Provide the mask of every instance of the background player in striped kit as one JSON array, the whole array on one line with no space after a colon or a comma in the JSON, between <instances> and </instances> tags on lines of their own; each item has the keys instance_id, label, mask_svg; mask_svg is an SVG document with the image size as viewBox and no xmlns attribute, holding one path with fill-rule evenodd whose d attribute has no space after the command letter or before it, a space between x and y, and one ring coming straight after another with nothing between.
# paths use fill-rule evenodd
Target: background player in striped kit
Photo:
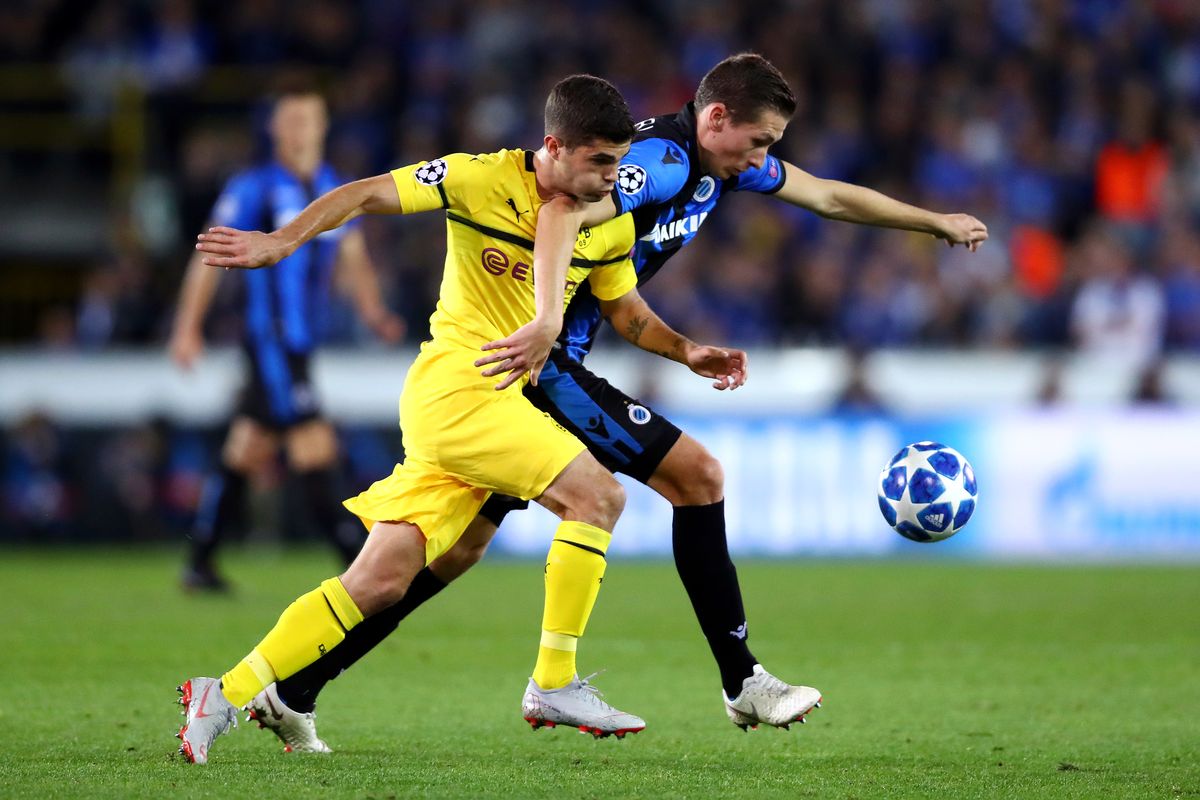
<instances>
[{"instance_id":1,"label":"background player in striped kit","mask_svg":"<svg viewBox=\"0 0 1200 800\"><path fill-rule=\"evenodd\" d=\"M267 466L283 444L289 466L300 482L307 509L347 564L362 545L359 527L338 514L337 438L331 424L321 416L309 373L310 357L320 341L322 321L331 286L335 280L347 289L361 318L383 340L397 343L404 335L405 323L385 308L361 230L352 223L302 246L273 270L244 274L243 344L248 370L216 471L208 478L192 530L189 557L182 580L185 589L222 590L228 588L213 560L221 539L243 518L247 476ZM212 213L213 224L255 229L280 227L318 196L344 182L323 159L327 114L324 98L304 86L283 91L275 100L270 119L271 160L231 177ZM203 351L203 322L222 272L201 264L202 254L196 253L188 264L169 348L173 360L187 370Z\"/></svg>"}]
</instances>

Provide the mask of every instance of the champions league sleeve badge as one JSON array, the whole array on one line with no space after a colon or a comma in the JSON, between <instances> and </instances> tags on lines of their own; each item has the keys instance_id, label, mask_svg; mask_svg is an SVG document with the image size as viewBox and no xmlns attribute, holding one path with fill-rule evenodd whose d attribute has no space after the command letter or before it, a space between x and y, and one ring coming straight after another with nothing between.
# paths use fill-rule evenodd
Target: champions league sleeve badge
<instances>
[{"instance_id":1,"label":"champions league sleeve badge","mask_svg":"<svg viewBox=\"0 0 1200 800\"><path fill-rule=\"evenodd\" d=\"M618 171L617 184L623 194L634 195L641 191L647 180L647 173L642 167L632 164L627 164L619 167Z\"/></svg>"},{"instance_id":2,"label":"champions league sleeve badge","mask_svg":"<svg viewBox=\"0 0 1200 800\"><path fill-rule=\"evenodd\" d=\"M414 177L417 182L429 186L433 186L439 184L444 181L448 170L446 162L442 159L437 159L421 165L414 172Z\"/></svg>"}]
</instances>

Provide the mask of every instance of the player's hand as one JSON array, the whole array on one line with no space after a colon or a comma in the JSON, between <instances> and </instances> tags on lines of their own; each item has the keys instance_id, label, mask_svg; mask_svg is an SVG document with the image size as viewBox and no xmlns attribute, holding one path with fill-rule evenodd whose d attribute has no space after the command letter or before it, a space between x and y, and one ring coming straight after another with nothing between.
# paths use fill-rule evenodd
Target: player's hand
<instances>
[{"instance_id":1,"label":"player's hand","mask_svg":"<svg viewBox=\"0 0 1200 800\"><path fill-rule=\"evenodd\" d=\"M269 234L256 231L245 231L223 226L215 226L198 235L196 249L209 255L202 260L205 265L229 268L254 269L272 265L290 255L290 249L284 245L274 233Z\"/></svg>"},{"instance_id":2,"label":"player's hand","mask_svg":"<svg viewBox=\"0 0 1200 800\"><path fill-rule=\"evenodd\" d=\"M485 377L491 377L508 372L502 381L495 386L495 390L502 390L515 383L526 373L530 374L531 383L535 385L561 329L561 319L557 324L536 319L519 328L510 336L483 345L481 349L492 353L473 362L477 368L492 365L481 373Z\"/></svg>"},{"instance_id":3,"label":"player's hand","mask_svg":"<svg viewBox=\"0 0 1200 800\"><path fill-rule=\"evenodd\" d=\"M204 343L202 335L197 331L189 329L174 331L168 343L168 350L171 358L182 370L189 371L204 349Z\"/></svg>"},{"instance_id":4,"label":"player's hand","mask_svg":"<svg viewBox=\"0 0 1200 800\"><path fill-rule=\"evenodd\" d=\"M744 384L748 376L748 355L743 351L737 349L698 345L691 348L686 355L686 363L694 373L703 377L715 379L712 386L718 390L735 389Z\"/></svg>"},{"instance_id":5,"label":"player's hand","mask_svg":"<svg viewBox=\"0 0 1200 800\"><path fill-rule=\"evenodd\" d=\"M387 344L396 344L403 341L407 333L407 324L405 319L381 308L363 316L364 321L376 337Z\"/></svg>"},{"instance_id":6,"label":"player's hand","mask_svg":"<svg viewBox=\"0 0 1200 800\"><path fill-rule=\"evenodd\" d=\"M976 218L967 214L958 213L941 215L939 221L939 231L936 236L946 241L948 245L952 247L957 244L963 244L970 252L975 252L988 237L988 231L986 225Z\"/></svg>"}]
</instances>

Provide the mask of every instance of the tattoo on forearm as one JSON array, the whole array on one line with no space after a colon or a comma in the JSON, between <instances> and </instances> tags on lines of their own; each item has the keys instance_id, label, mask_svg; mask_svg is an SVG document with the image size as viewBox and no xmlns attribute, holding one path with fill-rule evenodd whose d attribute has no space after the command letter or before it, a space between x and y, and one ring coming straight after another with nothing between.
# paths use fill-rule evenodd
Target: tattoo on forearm
<instances>
[{"instance_id":1,"label":"tattoo on forearm","mask_svg":"<svg viewBox=\"0 0 1200 800\"><path fill-rule=\"evenodd\" d=\"M635 316L627 322L626 332L627 336L631 342L637 343L649 322L648 317L641 317Z\"/></svg>"}]
</instances>

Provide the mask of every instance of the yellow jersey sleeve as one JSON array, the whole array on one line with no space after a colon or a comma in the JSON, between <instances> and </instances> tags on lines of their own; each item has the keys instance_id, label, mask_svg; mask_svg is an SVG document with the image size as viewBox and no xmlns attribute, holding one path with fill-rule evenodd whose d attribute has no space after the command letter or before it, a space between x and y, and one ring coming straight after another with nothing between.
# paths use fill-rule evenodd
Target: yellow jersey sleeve
<instances>
[{"instance_id":1,"label":"yellow jersey sleeve","mask_svg":"<svg viewBox=\"0 0 1200 800\"><path fill-rule=\"evenodd\" d=\"M497 180L496 170L503 165L497 154L475 155L457 153L407 166L390 171L401 203L402 214L442 209L447 210L473 211L480 197L485 196Z\"/></svg>"},{"instance_id":2,"label":"yellow jersey sleeve","mask_svg":"<svg viewBox=\"0 0 1200 800\"><path fill-rule=\"evenodd\" d=\"M589 258L596 258L601 265L591 269L588 278L589 286L593 295L599 300L615 300L637 286L637 275L630 254L635 242L635 233L632 215L626 214L608 221L594 228L581 230L576 250L577 254L587 252Z\"/></svg>"}]
</instances>

